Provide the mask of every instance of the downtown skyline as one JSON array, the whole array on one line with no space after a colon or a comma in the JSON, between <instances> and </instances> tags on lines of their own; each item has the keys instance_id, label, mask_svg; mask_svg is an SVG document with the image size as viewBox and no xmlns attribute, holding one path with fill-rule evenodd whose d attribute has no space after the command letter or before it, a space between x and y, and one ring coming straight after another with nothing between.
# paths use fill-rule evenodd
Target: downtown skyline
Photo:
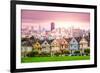
<instances>
[{"instance_id":1,"label":"downtown skyline","mask_svg":"<svg viewBox=\"0 0 100 73\"><path fill-rule=\"evenodd\" d=\"M71 27L82 29L87 30L91 29L90 28L90 14L88 13L80 13L76 12L78 13L74 12L55 12L45 11L41 11L27 10L23 10L21 11L22 23L22 28L28 27L26 28L30 27L28 28L32 27L36 27L33 29L38 30L39 30L39 27L43 28L47 30L50 30L51 25L50 25L53 21L55 24L55 28L66 28L67 29Z\"/></svg>"}]
</instances>

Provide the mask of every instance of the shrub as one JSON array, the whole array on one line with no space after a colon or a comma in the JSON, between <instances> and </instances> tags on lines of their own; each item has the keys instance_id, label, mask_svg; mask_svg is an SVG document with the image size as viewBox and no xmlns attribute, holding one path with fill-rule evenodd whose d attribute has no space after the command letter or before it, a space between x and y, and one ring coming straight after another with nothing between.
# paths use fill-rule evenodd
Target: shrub
<instances>
[{"instance_id":1,"label":"shrub","mask_svg":"<svg viewBox=\"0 0 100 73\"><path fill-rule=\"evenodd\" d=\"M85 49L84 52L86 55L90 55L90 49Z\"/></svg>"},{"instance_id":2,"label":"shrub","mask_svg":"<svg viewBox=\"0 0 100 73\"><path fill-rule=\"evenodd\" d=\"M54 55L57 56L61 55L61 53L59 52L55 52Z\"/></svg>"},{"instance_id":3,"label":"shrub","mask_svg":"<svg viewBox=\"0 0 100 73\"><path fill-rule=\"evenodd\" d=\"M44 52L42 52L38 55L43 57L50 56L50 53Z\"/></svg>"},{"instance_id":4,"label":"shrub","mask_svg":"<svg viewBox=\"0 0 100 73\"><path fill-rule=\"evenodd\" d=\"M33 57L38 56L38 51L34 50L34 51L28 53L27 56L29 57Z\"/></svg>"},{"instance_id":5,"label":"shrub","mask_svg":"<svg viewBox=\"0 0 100 73\"><path fill-rule=\"evenodd\" d=\"M70 51L68 50L64 50L63 53L68 55L69 53L70 55Z\"/></svg>"},{"instance_id":6,"label":"shrub","mask_svg":"<svg viewBox=\"0 0 100 73\"><path fill-rule=\"evenodd\" d=\"M76 55L80 55L80 51L79 50L75 50L77 51L74 51L75 56Z\"/></svg>"},{"instance_id":7,"label":"shrub","mask_svg":"<svg viewBox=\"0 0 100 73\"><path fill-rule=\"evenodd\" d=\"M32 52L28 52L27 55L27 57L32 57L33 56Z\"/></svg>"}]
</instances>

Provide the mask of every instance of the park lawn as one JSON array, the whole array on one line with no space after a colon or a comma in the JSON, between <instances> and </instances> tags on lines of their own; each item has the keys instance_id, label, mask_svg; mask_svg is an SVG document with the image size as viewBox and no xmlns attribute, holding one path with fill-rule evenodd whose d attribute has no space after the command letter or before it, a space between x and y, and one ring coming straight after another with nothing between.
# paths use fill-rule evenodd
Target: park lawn
<instances>
[{"instance_id":1,"label":"park lawn","mask_svg":"<svg viewBox=\"0 0 100 73\"><path fill-rule=\"evenodd\" d=\"M24 63L37 62L46 62L59 61L68 61L81 60L89 60L90 58L90 56L60 56L56 57L58 56L55 56L51 57L29 57L21 58L21 62Z\"/></svg>"}]
</instances>

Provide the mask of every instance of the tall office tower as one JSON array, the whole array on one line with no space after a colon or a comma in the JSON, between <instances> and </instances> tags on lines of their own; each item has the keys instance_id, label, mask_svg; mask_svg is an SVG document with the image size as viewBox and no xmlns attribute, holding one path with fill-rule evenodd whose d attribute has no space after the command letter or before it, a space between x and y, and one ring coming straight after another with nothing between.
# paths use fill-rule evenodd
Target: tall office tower
<instances>
[{"instance_id":1,"label":"tall office tower","mask_svg":"<svg viewBox=\"0 0 100 73\"><path fill-rule=\"evenodd\" d=\"M53 21L51 24L51 32L54 28L55 30L55 23Z\"/></svg>"},{"instance_id":2,"label":"tall office tower","mask_svg":"<svg viewBox=\"0 0 100 73\"><path fill-rule=\"evenodd\" d=\"M41 33L41 26L39 24L39 33Z\"/></svg>"}]
</instances>

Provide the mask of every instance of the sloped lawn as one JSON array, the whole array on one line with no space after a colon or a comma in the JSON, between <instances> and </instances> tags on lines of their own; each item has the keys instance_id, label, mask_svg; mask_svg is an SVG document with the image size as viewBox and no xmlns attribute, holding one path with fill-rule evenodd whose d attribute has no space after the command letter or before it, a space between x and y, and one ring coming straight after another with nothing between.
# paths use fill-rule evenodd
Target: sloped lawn
<instances>
[{"instance_id":1,"label":"sloped lawn","mask_svg":"<svg viewBox=\"0 0 100 73\"><path fill-rule=\"evenodd\" d=\"M51 57L29 57L21 58L21 62L24 63L37 62L45 62L58 61L69 61L82 60L89 60L90 58L90 56L60 56L56 57L58 56L55 56Z\"/></svg>"}]
</instances>

